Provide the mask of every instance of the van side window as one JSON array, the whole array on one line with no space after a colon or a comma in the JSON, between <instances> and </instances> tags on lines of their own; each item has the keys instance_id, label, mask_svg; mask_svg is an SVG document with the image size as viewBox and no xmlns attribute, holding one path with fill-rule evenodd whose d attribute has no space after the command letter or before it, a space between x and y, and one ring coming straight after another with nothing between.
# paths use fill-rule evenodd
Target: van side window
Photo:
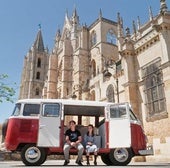
<instances>
[{"instance_id":1,"label":"van side window","mask_svg":"<svg viewBox=\"0 0 170 168\"><path fill-rule=\"evenodd\" d=\"M57 104L43 104L43 116L52 117L58 117L60 113L60 104L56 103Z\"/></svg>"},{"instance_id":2,"label":"van side window","mask_svg":"<svg viewBox=\"0 0 170 168\"><path fill-rule=\"evenodd\" d=\"M126 118L127 116L126 110L126 106L120 106L116 105L118 106L110 106L110 118Z\"/></svg>"},{"instance_id":3,"label":"van side window","mask_svg":"<svg viewBox=\"0 0 170 168\"><path fill-rule=\"evenodd\" d=\"M19 104L16 104L12 114L14 116L18 116L20 114L21 104L17 103Z\"/></svg>"},{"instance_id":4,"label":"van side window","mask_svg":"<svg viewBox=\"0 0 170 168\"><path fill-rule=\"evenodd\" d=\"M25 104L24 107L23 112L23 116L38 116L40 109L40 104Z\"/></svg>"}]
</instances>

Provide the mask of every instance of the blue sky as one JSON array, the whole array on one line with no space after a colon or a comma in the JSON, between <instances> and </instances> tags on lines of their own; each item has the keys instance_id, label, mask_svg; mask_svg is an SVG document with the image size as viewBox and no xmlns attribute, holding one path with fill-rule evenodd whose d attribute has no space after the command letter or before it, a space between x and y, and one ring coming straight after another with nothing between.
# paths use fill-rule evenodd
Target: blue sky
<instances>
[{"instance_id":1,"label":"blue sky","mask_svg":"<svg viewBox=\"0 0 170 168\"><path fill-rule=\"evenodd\" d=\"M20 80L24 57L33 43L35 39L36 35L38 31L38 24L41 24L44 43L44 45L49 47L50 52L54 44L54 39L56 32L58 28L62 28L66 11L68 11L69 16L71 16L74 8L76 7L80 20L80 24L85 24L89 25L98 18L100 8L101 8L103 17L116 21L117 15L119 11L124 21L124 28L131 27L133 19L136 21L139 15L142 24L148 21L149 17L148 10L149 6L151 6L153 11L153 15L157 15L159 12L160 4L160 0L0 0L0 74L8 74L9 78L6 82L12 86L16 82L16 93L15 100L17 100L19 90ZM13 110L14 104L5 102L0 104L0 123L2 123L5 119L9 117ZM168 9L170 9L170 0L167 0Z\"/></svg>"}]
</instances>

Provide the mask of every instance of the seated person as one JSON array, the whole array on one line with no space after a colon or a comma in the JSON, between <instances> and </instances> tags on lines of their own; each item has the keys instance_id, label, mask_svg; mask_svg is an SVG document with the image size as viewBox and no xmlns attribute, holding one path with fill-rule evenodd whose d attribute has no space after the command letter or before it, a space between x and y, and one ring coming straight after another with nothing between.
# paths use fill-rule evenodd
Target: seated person
<instances>
[{"instance_id":1,"label":"seated person","mask_svg":"<svg viewBox=\"0 0 170 168\"><path fill-rule=\"evenodd\" d=\"M63 147L64 152L65 162L64 161L64 166L68 165L69 161L69 152L70 148L74 147L74 148L78 149L78 157L76 161L77 164L82 166L81 159L82 159L82 155L84 151L84 148L82 144L81 143L82 139L80 131L76 129L76 122L73 120L72 119L69 123L70 128L65 132L65 137L66 143L64 145L64 149Z\"/></svg>"},{"instance_id":2,"label":"seated person","mask_svg":"<svg viewBox=\"0 0 170 168\"><path fill-rule=\"evenodd\" d=\"M90 165L89 158L90 153L92 153L93 151L94 155L94 165L97 165L97 155L98 149L95 141L94 128L92 124L89 124L88 127L88 132L85 134L84 139L85 147L86 151L87 165Z\"/></svg>"}]
</instances>

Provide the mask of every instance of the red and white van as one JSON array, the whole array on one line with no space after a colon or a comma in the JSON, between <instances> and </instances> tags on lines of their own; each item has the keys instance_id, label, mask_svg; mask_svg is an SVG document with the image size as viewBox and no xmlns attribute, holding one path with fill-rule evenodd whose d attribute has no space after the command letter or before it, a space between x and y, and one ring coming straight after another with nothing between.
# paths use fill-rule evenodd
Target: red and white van
<instances>
[{"instance_id":1,"label":"red and white van","mask_svg":"<svg viewBox=\"0 0 170 168\"><path fill-rule=\"evenodd\" d=\"M83 137L87 130L87 124L94 124L95 128L97 143L102 161L107 165L126 165L131 161L132 157L142 155L144 156L153 154L153 151L151 147L147 148L147 139L143 131L141 124L132 111L129 103L121 103L117 104L104 102L90 101L55 99L27 99L23 100L19 100L16 104L12 116L9 117L6 130L5 141L5 146L7 150L14 152L20 152L23 163L28 166L40 165L44 163L48 155L56 154L63 155L64 135L65 131L67 128L66 118L73 117L77 124L77 126ZM76 154L76 149L71 149L71 154Z\"/></svg>"}]
</instances>

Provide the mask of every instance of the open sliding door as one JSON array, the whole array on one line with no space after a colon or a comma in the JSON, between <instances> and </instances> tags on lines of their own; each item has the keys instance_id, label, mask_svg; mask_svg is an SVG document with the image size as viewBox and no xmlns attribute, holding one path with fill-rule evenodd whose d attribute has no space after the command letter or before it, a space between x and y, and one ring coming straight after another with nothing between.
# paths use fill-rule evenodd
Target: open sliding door
<instances>
[{"instance_id":1,"label":"open sliding door","mask_svg":"<svg viewBox=\"0 0 170 168\"><path fill-rule=\"evenodd\" d=\"M130 123L129 112L129 108L128 104L116 104L114 105L110 105L109 123L109 147L111 148L126 147L130 147L131 145L131 132Z\"/></svg>"}]
</instances>

